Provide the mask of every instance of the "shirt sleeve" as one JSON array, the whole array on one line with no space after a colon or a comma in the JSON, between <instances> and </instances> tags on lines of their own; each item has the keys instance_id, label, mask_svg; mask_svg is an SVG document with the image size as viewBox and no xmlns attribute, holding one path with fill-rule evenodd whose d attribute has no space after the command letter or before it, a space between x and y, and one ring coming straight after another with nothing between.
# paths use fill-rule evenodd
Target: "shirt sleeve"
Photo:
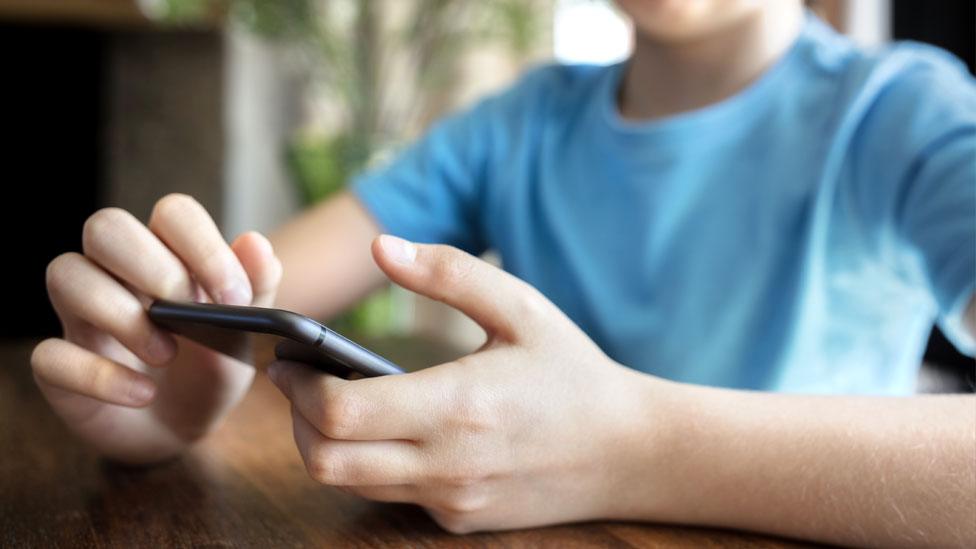
<instances>
[{"instance_id":1,"label":"shirt sleeve","mask_svg":"<svg viewBox=\"0 0 976 549\"><path fill-rule=\"evenodd\" d=\"M976 291L976 128L971 126L942 136L919 160L913 183L906 195L901 224L904 237L922 258L924 277L939 308L939 327L959 350L971 356L976 352L976 341L963 324L965 309Z\"/></svg>"},{"instance_id":2,"label":"shirt sleeve","mask_svg":"<svg viewBox=\"0 0 976 549\"><path fill-rule=\"evenodd\" d=\"M493 97L470 109L442 120L434 125L423 138L400 152L388 166L365 174L354 181L353 192L386 232L417 242L449 244L475 254L483 252L486 246L480 230L479 210L492 147L492 128L496 110Z\"/></svg>"},{"instance_id":3,"label":"shirt sleeve","mask_svg":"<svg viewBox=\"0 0 976 549\"><path fill-rule=\"evenodd\" d=\"M912 259L912 278L925 286L938 308L938 323L945 334L961 352L973 356L976 351L976 341L963 325L963 314L976 289L976 84L960 63L946 53L932 49L884 92L875 108L870 136L874 149L871 187L883 190L884 197L873 196L883 207L895 239Z\"/></svg>"}]
</instances>

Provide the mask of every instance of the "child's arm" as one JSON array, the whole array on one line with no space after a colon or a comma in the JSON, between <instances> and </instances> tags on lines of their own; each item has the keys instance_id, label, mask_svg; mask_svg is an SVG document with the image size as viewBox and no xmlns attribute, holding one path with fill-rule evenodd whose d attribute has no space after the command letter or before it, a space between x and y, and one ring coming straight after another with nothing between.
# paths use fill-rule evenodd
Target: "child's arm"
<instances>
[{"instance_id":1,"label":"child's arm","mask_svg":"<svg viewBox=\"0 0 976 549\"><path fill-rule=\"evenodd\" d=\"M386 280L371 258L369 251L370 242L379 234L379 227L367 211L350 192L345 191L303 213L276 230L271 239L277 254L285 268L281 285L275 305L280 308L294 311L317 318L328 318L347 308Z\"/></svg>"},{"instance_id":2,"label":"child's arm","mask_svg":"<svg viewBox=\"0 0 976 549\"><path fill-rule=\"evenodd\" d=\"M559 310L527 284L451 247L410 244L383 236L372 247L378 264L394 282L459 308L484 327L490 338L481 350L460 360L410 374L346 382L295 363L275 363L268 373L293 404L295 439L312 478L375 500L415 502L426 507L439 523L454 532L517 528L604 518L673 522L747 529L815 540L862 545L973 545L976 533L976 400L971 396L926 396L902 398L822 397L745 392L672 383L622 367L608 358Z\"/></svg>"},{"instance_id":3,"label":"child's arm","mask_svg":"<svg viewBox=\"0 0 976 549\"><path fill-rule=\"evenodd\" d=\"M669 456L659 470L635 479L634 518L738 528L848 545L956 547L976 544L976 400L970 395L898 397L821 397L749 392L680 385L671 388L670 404L663 413L670 425ZM641 452L652 450L645 446L632 455L633 471L638 471Z\"/></svg>"}]
</instances>

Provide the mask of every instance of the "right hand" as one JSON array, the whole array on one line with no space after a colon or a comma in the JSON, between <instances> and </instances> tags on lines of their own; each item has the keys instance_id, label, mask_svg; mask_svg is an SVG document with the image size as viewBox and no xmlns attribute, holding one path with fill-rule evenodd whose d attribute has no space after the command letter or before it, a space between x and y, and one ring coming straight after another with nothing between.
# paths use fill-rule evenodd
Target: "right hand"
<instances>
[{"instance_id":1,"label":"right hand","mask_svg":"<svg viewBox=\"0 0 976 549\"><path fill-rule=\"evenodd\" d=\"M67 253L55 258L48 266L46 279L50 299L63 327L64 337L44 340L34 349L31 362L35 379L47 400L72 431L107 457L133 463L154 462L174 455L211 430L246 392L255 374L253 367L166 332L151 322L146 311L153 298L200 301L239 305L271 306L283 272L268 240L256 232L245 233L228 246L204 208L188 195L172 194L157 201L147 227L123 209L107 208L94 213L83 228L83 254Z\"/></svg>"}]
</instances>

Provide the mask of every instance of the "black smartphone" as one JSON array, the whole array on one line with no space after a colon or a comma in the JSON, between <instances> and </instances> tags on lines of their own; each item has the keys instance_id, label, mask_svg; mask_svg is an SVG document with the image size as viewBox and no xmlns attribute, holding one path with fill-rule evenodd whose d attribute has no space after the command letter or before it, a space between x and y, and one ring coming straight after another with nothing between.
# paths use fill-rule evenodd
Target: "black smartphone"
<instances>
[{"instance_id":1,"label":"black smartphone","mask_svg":"<svg viewBox=\"0 0 976 549\"><path fill-rule=\"evenodd\" d=\"M314 320L293 312L267 308L156 300L151 305L148 312L151 319L160 326L217 351L246 361L252 345L250 334L267 334L283 338L275 346L276 358L306 363L335 375L347 377L357 374L367 377L405 373L397 365L359 345Z\"/></svg>"}]
</instances>

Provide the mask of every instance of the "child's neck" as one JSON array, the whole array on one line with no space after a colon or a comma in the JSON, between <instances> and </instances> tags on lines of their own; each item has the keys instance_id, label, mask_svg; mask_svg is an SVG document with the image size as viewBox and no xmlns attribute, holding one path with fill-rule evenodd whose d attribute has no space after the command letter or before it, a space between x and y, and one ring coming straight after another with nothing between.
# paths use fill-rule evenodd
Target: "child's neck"
<instances>
[{"instance_id":1,"label":"child's neck","mask_svg":"<svg viewBox=\"0 0 976 549\"><path fill-rule=\"evenodd\" d=\"M627 119L637 120L658 118L704 107L730 97L754 81L790 48L801 28L804 13L799 2L776 1L768 3L766 8L714 34L697 40L678 44L660 42L637 31L634 52L628 64L618 97L621 115Z\"/></svg>"}]
</instances>

